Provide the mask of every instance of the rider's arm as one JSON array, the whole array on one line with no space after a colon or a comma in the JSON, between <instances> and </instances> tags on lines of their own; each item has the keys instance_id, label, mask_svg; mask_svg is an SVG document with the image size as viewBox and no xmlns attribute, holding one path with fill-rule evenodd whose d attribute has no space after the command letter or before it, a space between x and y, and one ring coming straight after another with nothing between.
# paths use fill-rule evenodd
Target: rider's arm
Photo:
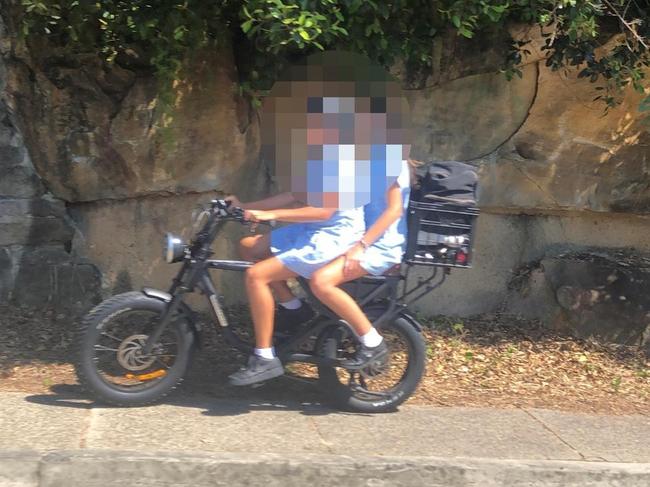
<instances>
[{"instance_id":1,"label":"rider's arm","mask_svg":"<svg viewBox=\"0 0 650 487\"><path fill-rule=\"evenodd\" d=\"M296 201L292 193L288 192L284 192L261 200L245 203L241 203L236 197L232 196L225 198L228 201L232 201L235 206L239 206L243 209L256 210L274 210L278 208L287 208L295 205Z\"/></svg>"},{"instance_id":2,"label":"rider's arm","mask_svg":"<svg viewBox=\"0 0 650 487\"><path fill-rule=\"evenodd\" d=\"M327 220L332 217L336 210L328 208L319 208L308 206L297 208L271 210L265 212L265 219L289 222L305 222L322 221Z\"/></svg>"},{"instance_id":3,"label":"rider's arm","mask_svg":"<svg viewBox=\"0 0 650 487\"><path fill-rule=\"evenodd\" d=\"M363 238L363 240L368 246L371 245L382 236L387 229L402 216L403 210L403 203L401 190L397 182L388 189L386 194L387 206L385 210L370 228L366 232Z\"/></svg>"}]
</instances>

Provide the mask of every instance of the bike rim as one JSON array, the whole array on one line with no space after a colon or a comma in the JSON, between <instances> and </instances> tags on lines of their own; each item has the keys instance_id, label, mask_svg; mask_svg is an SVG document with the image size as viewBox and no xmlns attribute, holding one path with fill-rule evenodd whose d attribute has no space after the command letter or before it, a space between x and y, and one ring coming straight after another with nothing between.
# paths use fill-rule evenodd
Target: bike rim
<instances>
[{"instance_id":1,"label":"bike rim","mask_svg":"<svg viewBox=\"0 0 650 487\"><path fill-rule=\"evenodd\" d=\"M389 349L386 361L366 368L359 371L352 371L340 367L336 367L336 374L339 382L344 386L349 389L353 396L360 400L370 402L382 401L391 399L408 374L410 358L414 353L413 347L409 340L396 329L390 328L380 331ZM340 336L337 340L338 344L337 351L337 359L345 358L352 355L358 345L357 341L348 330L339 330Z\"/></svg>"},{"instance_id":2,"label":"bike rim","mask_svg":"<svg viewBox=\"0 0 650 487\"><path fill-rule=\"evenodd\" d=\"M152 388L166 378L178 362L181 340L181 336L177 326L170 322L149 355L143 355L142 349L148 337L159 322L160 313L152 310L128 310L112 317L101 324L93 343L91 360L96 371L101 380L113 389L130 393Z\"/></svg>"}]
</instances>

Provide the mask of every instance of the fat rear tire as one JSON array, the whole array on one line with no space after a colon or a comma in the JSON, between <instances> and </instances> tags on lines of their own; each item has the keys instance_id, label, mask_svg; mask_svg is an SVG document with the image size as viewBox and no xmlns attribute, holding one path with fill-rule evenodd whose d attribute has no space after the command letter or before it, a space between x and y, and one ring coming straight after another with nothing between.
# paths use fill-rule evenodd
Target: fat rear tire
<instances>
[{"instance_id":1,"label":"fat rear tire","mask_svg":"<svg viewBox=\"0 0 650 487\"><path fill-rule=\"evenodd\" d=\"M380 331L389 330L394 332L404 339L408 346L409 352L408 364L405 372L398 384L389 391L388 397L374 400L361 399L346 385L342 383L335 368L322 366L318 366L319 383L326 397L332 401L339 408L355 412L374 413L393 411L414 393L424 373L426 360L426 346L422 334L404 317L399 316L383 327ZM329 349L326 343L342 325L332 325L324 330L319 338L316 346L327 358L338 358L335 350Z\"/></svg>"}]
</instances>

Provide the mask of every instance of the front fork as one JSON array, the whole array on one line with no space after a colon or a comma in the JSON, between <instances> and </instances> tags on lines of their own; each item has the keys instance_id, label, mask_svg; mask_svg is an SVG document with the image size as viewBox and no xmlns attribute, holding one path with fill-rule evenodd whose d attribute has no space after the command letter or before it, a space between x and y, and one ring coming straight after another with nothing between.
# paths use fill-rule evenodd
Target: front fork
<instances>
[{"instance_id":1,"label":"front fork","mask_svg":"<svg viewBox=\"0 0 650 487\"><path fill-rule=\"evenodd\" d=\"M223 329L229 342L236 347L248 350L251 347L239 340L230 328L228 320L219 301L218 293L211 279L209 274L205 268L195 269L195 273L190 280L190 284L183 286L182 282L182 275L186 269L182 270L172 286L172 298L161 316L161 320L152 333L148 338L143 350L144 355L150 354L154 346L159 340L165 329L168 325L177 309L181 305L183 294L193 291L195 286L190 286L193 280L203 294L207 296L212 311L217 322Z\"/></svg>"},{"instance_id":2,"label":"front fork","mask_svg":"<svg viewBox=\"0 0 650 487\"><path fill-rule=\"evenodd\" d=\"M174 314L182 302L182 294L175 294L167 306L161 317L160 323L157 325L152 334L150 334L143 348L143 354L148 355L150 354L154 346L159 340L162 334L171 320Z\"/></svg>"},{"instance_id":3,"label":"front fork","mask_svg":"<svg viewBox=\"0 0 650 487\"><path fill-rule=\"evenodd\" d=\"M225 329L229 327L229 323L220 303L218 294L213 282L212 281L208 272L205 272L199 282L199 287L202 293L207 296L216 321L221 327Z\"/></svg>"},{"instance_id":4,"label":"front fork","mask_svg":"<svg viewBox=\"0 0 650 487\"><path fill-rule=\"evenodd\" d=\"M174 279L171 287L169 293L172 297L161 316L160 322L149 336L143 348L143 355L150 355L154 346L159 340L175 313L181 305L184 293L193 291L197 281L208 274L203 266L199 266L186 260L183 265L178 274ZM193 264L195 267L191 269L192 273L189 278L187 284L184 284L183 279L187 271Z\"/></svg>"}]
</instances>

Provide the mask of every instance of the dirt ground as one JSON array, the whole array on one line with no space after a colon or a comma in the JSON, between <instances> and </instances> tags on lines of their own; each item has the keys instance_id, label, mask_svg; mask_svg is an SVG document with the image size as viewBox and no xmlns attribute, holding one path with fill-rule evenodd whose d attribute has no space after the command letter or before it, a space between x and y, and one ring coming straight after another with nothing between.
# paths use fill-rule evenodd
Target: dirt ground
<instances>
[{"instance_id":1,"label":"dirt ground","mask_svg":"<svg viewBox=\"0 0 650 487\"><path fill-rule=\"evenodd\" d=\"M593 413L626 414L650 414L650 360L632 347L601 344L574 338L548 330L536 322L504 317L498 320L468 319L464 320L434 319L426 321L427 369L421 384L409 403L441 406L532 407ZM0 391L20 391L38 394L56 392L57 388L77 384L73 367L73 334L78 320L50 309L41 312L4 306L0 308ZM210 323L204 323L204 348L198 355L180 392L199 392L217 397L256 397L271 400L317 401L323 398L311 366L290 365L286 376L256 389L237 389L226 385L226 376L245 360L243 356L225 345Z\"/></svg>"}]
</instances>

